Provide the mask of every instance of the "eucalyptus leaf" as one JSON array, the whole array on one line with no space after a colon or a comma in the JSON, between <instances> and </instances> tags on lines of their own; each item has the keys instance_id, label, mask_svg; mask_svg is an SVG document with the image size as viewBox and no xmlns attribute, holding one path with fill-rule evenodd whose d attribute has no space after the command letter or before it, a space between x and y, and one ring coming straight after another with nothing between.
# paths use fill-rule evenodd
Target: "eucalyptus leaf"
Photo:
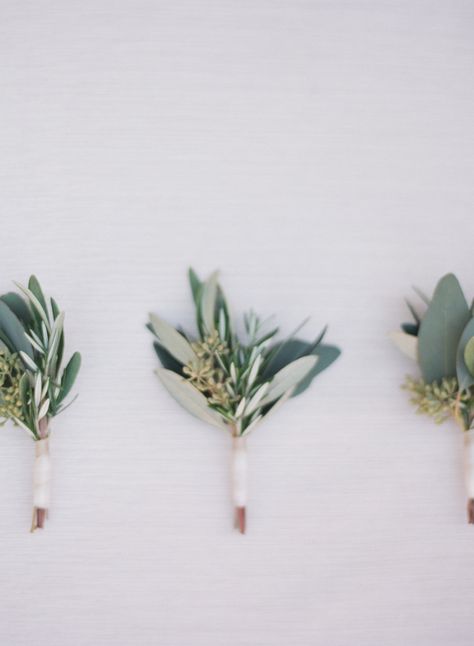
<instances>
[{"instance_id":1,"label":"eucalyptus leaf","mask_svg":"<svg viewBox=\"0 0 474 646\"><path fill-rule=\"evenodd\" d=\"M0 300L4 302L23 324L27 326L31 325L33 318L30 310L27 304L23 298L14 292L10 292L0 297Z\"/></svg>"},{"instance_id":2,"label":"eucalyptus leaf","mask_svg":"<svg viewBox=\"0 0 474 646\"><path fill-rule=\"evenodd\" d=\"M421 323L418 338L418 354L420 366L424 380L428 383L441 380L446 377L456 377L457 348L462 333L471 316L466 300L456 277L452 274L448 274L441 279L436 287L435 292Z\"/></svg>"},{"instance_id":3,"label":"eucalyptus leaf","mask_svg":"<svg viewBox=\"0 0 474 646\"><path fill-rule=\"evenodd\" d=\"M150 314L150 321L154 332L158 338L162 346L177 360L184 365L194 362L196 360L196 356L189 342L172 326L154 314Z\"/></svg>"},{"instance_id":4,"label":"eucalyptus leaf","mask_svg":"<svg viewBox=\"0 0 474 646\"><path fill-rule=\"evenodd\" d=\"M474 319L471 318L464 329L458 344L457 353L456 368L457 378L460 390L468 389L472 385L474 385L474 378L469 369L466 359L466 354L467 346L474 336ZM470 361L470 350L467 351L467 360Z\"/></svg>"},{"instance_id":5,"label":"eucalyptus leaf","mask_svg":"<svg viewBox=\"0 0 474 646\"><path fill-rule=\"evenodd\" d=\"M473 379L474 384L474 336L469 339L466 345L464 352L464 360L467 368L470 374Z\"/></svg>"},{"instance_id":6,"label":"eucalyptus leaf","mask_svg":"<svg viewBox=\"0 0 474 646\"><path fill-rule=\"evenodd\" d=\"M160 380L175 400L189 412L199 419L219 428L227 428L227 427L220 415L211 409L208 405L206 397L187 381L172 371L162 368L158 368L156 373Z\"/></svg>"},{"instance_id":7,"label":"eucalyptus leaf","mask_svg":"<svg viewBox=\"0 0 474 646\"><path fill-rule=\"evenodd\" d=\"M16 352L22 351L31 358L34 356L32 347L26 338L24 329L21 322L4 301L0 301L0 327L3 333L7 338Z\"/></svg>"}]
</instances>

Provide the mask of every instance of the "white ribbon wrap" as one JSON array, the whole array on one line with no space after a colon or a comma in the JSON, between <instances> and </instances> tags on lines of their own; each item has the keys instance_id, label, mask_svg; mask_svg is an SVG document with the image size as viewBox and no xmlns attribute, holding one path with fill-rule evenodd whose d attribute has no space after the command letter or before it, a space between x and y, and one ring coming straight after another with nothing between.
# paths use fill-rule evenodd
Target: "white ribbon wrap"
<instances>
[{"instance_id":1,"label":"white ribbon wrap","mask_svg":"<svg viewBox=\"0 0 474 646\"><path fill-rule=\"evenodd\" d=\"M248 462L246 442L246 438L240 437L233 437L231 473L232 477L232 498L235 507L244 508L247 503L247 480Z\"/></svg>"},{"instance_id":2,"label":"white ribbon wrap","mask_svg":"<svg viewBox=\"0 0 474 646\"><path fill-rule=\"evenodd\" d=\"M51 460L49 452L49 438L45 438L35 442L35 457L33 475L33 506L37 509L47 510L50 506L51 492Z\"/></svg>"},{"instance_id":3,"label":"white ribbon wrap","mask_svg":"<svg viewBox=\"0 0 474 646\"><path fill-rule=\"evenodd\" d=\"M468 496L469 499L474 499L474 429L471 429L463 433L464 439L464 459L465 479L465 483Z\"/></svg>"}]
</instances>

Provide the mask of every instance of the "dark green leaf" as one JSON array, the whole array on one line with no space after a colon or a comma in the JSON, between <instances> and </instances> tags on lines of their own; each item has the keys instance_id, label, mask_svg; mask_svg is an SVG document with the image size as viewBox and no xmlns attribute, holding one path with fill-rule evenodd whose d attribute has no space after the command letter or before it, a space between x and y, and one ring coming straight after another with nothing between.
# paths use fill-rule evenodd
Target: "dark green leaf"
<instances>
[{"instance_id":1,"label":"dark green leaf","mask_svg":"<svg viewBox=\"0 0 474 646\"><path fill-rule=\"evenodd\" d=\"M158 342L156 340L153 345L156 353L163 367L176 373L182 375L182 365Z\"/></svg>"},{"instance_id":2,"label":"dark green leaf","mask_svg":"<svg viewBox=\"0 0 474 646\"><path fill-rule=\"evenodd\" d=\"M33 350L25 335L24 329L20 321L17 317L6 304L6 303L0 300L0 327L3 334L2 337L5 336L11 344L13 351L17 352L24 351L29 357L33 358Z\"/></svg>"},{"instance_id":3,"label":"dark green leaf","mask_svg":"<svg viewBox=\"0 0 474 646\"><path fill-rule=\"evenodd\" d=\"M418 334L419 329L419 325L412 323L402 323L401 327L404 332L412 336L417 336Z\"/></svg>"},{"instance_id":4,"label":"dark green leaf","mask_svg":"<svg viewBox=\"0 0 474 646\"><path fill-rule=\"evenodd\" d=\"M298 395L308 388L313 379L335 361L342 352L335 346L321 344L311 353L318 356L318 360L314 368L310 372L299 384L292 395L293 397Z\"/></svg>"},{"instance_id":5,"label":"dark green leaf","mask_svg":"<svg viewBox=\"0 0 474 646\"><path fill-rule=\"evenodd\" d=\"M75 352L68 363L65 368L62 376L61 383L60 392L56 403L58 404L64 400L67 396L71 390L73 386L81 365L81 356L79 352Z\"/></svg>"},{"instance_id":6,"label":"dark green leaf","mask_svg":"<svg viewBox=\"0 0 474 646\"><path fill-rule=\"evenodd\" d=\"M203 283L202 283L193 269L189 267L188 274L189 280L191 288L193 299L196 305L198 305L200 293L202 288Z\"/></svg>"},{"instance_id":7,"label":"dark green leaf","mask_svg":"<svg viewBox=\"0 0 474 646\"><path fill-rule=\"evenodd\" d=\"M293 361L311 352L312 344L302 340L296 339L290 339L278 343L269 348L268 356L270 357L262 372L262 379L266 380L274 376L281 369Z\"/></svg>"},{"instance_id":8,"label":"dark green leaf","mask_svg":"<svg viewBox=\"0 0 474 646\"><path fill-rule=\"evenodd\" d=\"M456 369L457 349L461 335L471 316L466 300L456 277L452 274L448 274L440 280L420 326L418 337L418 345L420 366L424 380L428 383L441 380L446 377L456 377Z\"/></svg>"},{"instance_id":9,"label":"dark green leaf","mask_svg":"<svg viewBox=\"0 0 474 646\"><path fill-rule=\"evenodd\" d=\"M25 326L29 326L33 319L30 308L23 298L14 292L10 292L0 297L0 300L4 302L17 317Z\"/></svg>"}]
</instances>

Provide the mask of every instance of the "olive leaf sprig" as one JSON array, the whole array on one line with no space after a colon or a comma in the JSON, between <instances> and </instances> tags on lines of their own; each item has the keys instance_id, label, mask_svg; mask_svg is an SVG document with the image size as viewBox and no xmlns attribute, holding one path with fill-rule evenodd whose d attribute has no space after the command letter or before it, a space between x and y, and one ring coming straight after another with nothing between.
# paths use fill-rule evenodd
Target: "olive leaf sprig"
<instances>
[{"instance_id":1,"label":"olive leaf sprig","mask_svg":"<svg viewBox=\"0 0 474 646\"><path fill-rule=\"evenodd\" d=\"M233 495L239 529L243 532L245 527L246 473L246 450L245 439L270 412L289 398L300 394L307 389L314 377L331 364L340 354L339 348L322 343L326 329L313 341L305 341L295 337L299 330L283 341L274 341L279 328L271 328L252 311L244 316L244 337L240 337L231 318L227 302L215 272L205 281L201 281L191 268L189 277L196 313L197 334L192 336L151 313L148 327L155 336L154 348L162 365L156 372L161 381L175 399L194 416L214 426L229 431L233 439Z\"/></svg>"},{"instance_id":2,"label":"olive leaf sprig","mask_svg":"<svg viewBox=\"0 0 474 646\"><path fill-rule=\"evenodd\" d=\"M80 367L81 359L79 352L74 353L64 368L63 361L65 340L64 333L64 315L53 298L46 297L36 277L31 275L27 287L17 283L20 293L10 292L0 297L0 411L1 425L9 420L26 431L36 443L36 454L34 474L34 504L32 529L43 526L49 504L50 494L49 421L68 406L66 399L72 388Z\"/></svg>"},{"instance_id":3,"label":"olive leaf sprig","mask_svg":"<svg viewBox=\"0 0 474 646\"><path fill-rule=\"evenodd\" d=\"M419 290L415 290L421 300L421 309L406 301L413 317L413 322L403 323L401 331L392 333L392 339L402 352L418 363L421 374L420 378L407 377L404 387L409 393L418 413L426 414L432 417L436 423L441 423L450 418L456 421L464 432L466 472L466 483L468 491L468 518L470 523L474 523L474 310L468 304L458 280L453 274L446 274L438 283L431 300Z\"/></svg>"}]
</instances>

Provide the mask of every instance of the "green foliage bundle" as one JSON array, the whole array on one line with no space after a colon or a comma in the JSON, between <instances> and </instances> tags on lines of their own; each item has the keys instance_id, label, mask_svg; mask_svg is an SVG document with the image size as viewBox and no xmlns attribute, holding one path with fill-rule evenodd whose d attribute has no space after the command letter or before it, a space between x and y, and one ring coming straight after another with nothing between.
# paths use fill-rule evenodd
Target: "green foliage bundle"
<instances>
[{"instance_id":1,"label":"green foliage bundle","mask_svg":"<svg viewBox=\"0 0 474 646\"><path fill-rule=\"evenodd\" d=\"M80 367L81 359L79 352L74 353L63 369L64 337L64 315L53 298L47 298L35 276L31 276L27 287L17 284L21 294L10 292L0 297L0 415L3 424L8 420L25 429L34 440L46 438L49 432L48 421L66 408L65 401L71 390Z\"/></svg>"},{"instance_id":2,"label":"green foliage bundle","mask_svg":"<svg viewBox=\"0 0 474 646\"><path fill-rule=\"evenodd\" d=\"M393 339L400 349L411 358L417 361L421 372L421 379L407 378L404 388L411 393L411 399L417 408L418 412L429 415L439 424L449 418L454 418L464 431L472 429L474 420L474 317L473 308L469 306L457 278L451 273L440 279L431 300L421 292L416 290L426 311L421 315L420 309L407 302L413 317L412 322L402 324L402 330L393 334Z\"/></svg>"},{"instance_id":3,"label":"green foliage bundle","mask_svg":"<svg viewBox=\"0 0 474 646\"><path fill-rule=\"evenodd\" d=\"M322 343L326 329L313 341L306 341L292 336L282 341L275 340L279 328L270 329L253 311L244 316L244 339L238 335L216 272L203 282L191 268L189 278L196 311L197 334L193 336L169 324L154 314L150 315L149 329L155 336L154 348L162 366L157 371L157 375L173 397L193 415L210 424L231 431L233 436L246 436L279 404L304 392L316 376L334 362L341 352L337 347Z\"/></svg>"}]
</instances>

